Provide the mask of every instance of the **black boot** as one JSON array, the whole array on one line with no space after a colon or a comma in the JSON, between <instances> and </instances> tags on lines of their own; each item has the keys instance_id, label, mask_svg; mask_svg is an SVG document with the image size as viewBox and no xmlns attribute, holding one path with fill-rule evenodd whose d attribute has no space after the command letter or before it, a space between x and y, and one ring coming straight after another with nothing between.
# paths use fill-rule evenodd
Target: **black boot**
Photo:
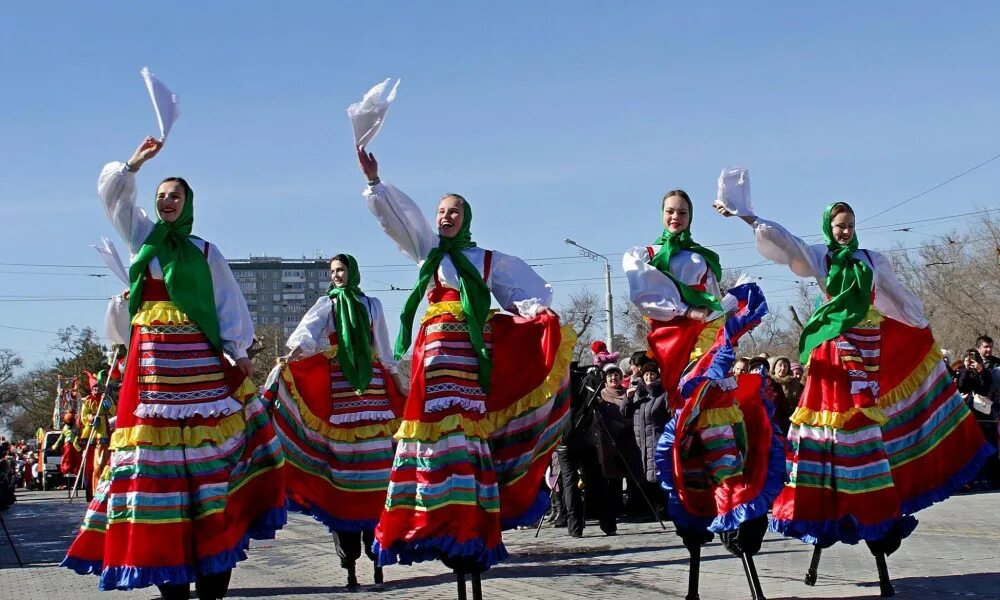
<instances>
[{"instance_id":1,"label":"black boot","mask_svg":"<svg viewBox=\"0 0 1000 600\"><path fill-rule=\"evenodd\" d=\"M356 572L356 568L354 563L344 566L347 572L347 583L346 585L347 589L352 591L358 589L360 585L357 579Z\"/></svg>"},{"instance_id":2,"label":"black boot","mask_svg":"<svg viewBox=\"0 0 1000 600\"><path fill-rule=\"evenodd\" d=\"M163 600L188 600L190 595L190 584L168 584L157 586L162 596Z\"/></svg>"},{"instance_id":3,"label":"black boot","mask_svg":"<svg viewBox=\"0 0 1000 600\"><path fill-rule=\"evenodd\" d=\"M383 573L383 568L377 565L374 568L374 582L376 586L382 586L384 582Z\"/></svg>"},{"instance_id":4,"label":"black boot","mask_svg":"<svg viewBox=\"0 0 1000 600\"><path fill-rule=\"evenodd\" d=\"M219 600L225 597L229 586L231 575L231 569L223 572L219 573L198 576L195 583L196 593L200 600Z\"/></svg>"}]
</instances>

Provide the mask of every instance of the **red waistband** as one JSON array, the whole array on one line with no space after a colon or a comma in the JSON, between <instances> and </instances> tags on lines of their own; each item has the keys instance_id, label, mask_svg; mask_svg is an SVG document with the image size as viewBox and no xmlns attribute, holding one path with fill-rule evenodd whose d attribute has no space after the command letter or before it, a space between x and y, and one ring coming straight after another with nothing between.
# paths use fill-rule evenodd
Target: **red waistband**
<instances>
[{"instance_id":1,"label":"red waistband","mask_svg":"<svg viewBox=\"0 0 1000 600\"><path fill-rule=\"evenodd\" d=\"M153 301L170 301L171 299L167 291L164 280L153 278L147 274L144 279L142 290L142 302Z\"/></svg>"},{"instance_id":2,"label":"red waistband","mask_svg":"<svg viewBox=\"0 0 1000 600\"><path fill-rule=\"evenodd\" d=\"M430 303L444 302L449 301L460 301L461 298L459 290L454 289L441 286L435 286L428 294L428 299Z\"/></svg>"}]
</instances>

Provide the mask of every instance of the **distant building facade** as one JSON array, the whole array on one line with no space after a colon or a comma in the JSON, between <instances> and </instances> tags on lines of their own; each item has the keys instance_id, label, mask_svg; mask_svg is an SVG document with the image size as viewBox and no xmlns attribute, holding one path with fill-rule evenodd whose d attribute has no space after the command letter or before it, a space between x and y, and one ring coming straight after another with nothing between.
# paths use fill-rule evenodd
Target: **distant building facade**
<instances>
[{"instance_id":1,"label":"distant building facade","mask_svg":"<svg viewBox=\"0 0 1000 600\"><path fill-rule=\"evenodd\" d=\"M315 300L327 290L330 280L328 259L286 259L278 257L253 257L228 261L246 299L254 324L279 326L286 337L290 335Z\"/></svg>"}]
</instances>

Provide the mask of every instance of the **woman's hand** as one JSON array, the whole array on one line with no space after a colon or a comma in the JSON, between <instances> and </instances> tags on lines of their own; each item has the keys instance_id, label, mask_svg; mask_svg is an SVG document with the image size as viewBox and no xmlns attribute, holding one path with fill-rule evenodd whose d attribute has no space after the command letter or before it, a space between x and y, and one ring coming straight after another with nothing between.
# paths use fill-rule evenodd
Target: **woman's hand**
<instances>
[{"instance_id":1,"label":"woman's hand","mask_svg":"<svg viewBox=\"0 0 1000 600\"><path fill-rule=\"evenodd\" d=\"M358 146L356 149L360 167L369 182L375 181L379 179L378 168L378 163L373 153L368 153L363 146Z\"/></svg>"},{"instance_id":2,"label":"woman's hand","mask_svg":"<svg viewBox=\"0 0 1000 600\"><path fill-rule=\"evenodd\" d=\"M141 166L148 160L154 157L163 147L163 142L156 139L151 136L147 136L135 151L128 162L133 171L138 171Z\"/></svg>"},{"instance_id":3,"label":"woman's hand","mask_svg":"<svg viewBox=\"0 0 1000 600\"><path fill-rule=\"evenodd\" d=\"M727 217L737 216L736 212L729 209L719 202L714 202L713 206L720 215ZM752 215L750 216L740 216L740 218L748 224L752 226L756 223L757 217Z\"/></svg>"},{"instance_id":4,"label":"woman's hand","mask_svg":"<svg viewBox=\"0 0 1000 600\"><path fill-rule=\"evenodd\" d=\"M243 357L235 361L236 366L247 379L252 378L253 372L253 367L251 362L249 358Z\"/></svg>"},{"instance_id":5,"label":"woman's hand","mask_svg":"<svg viewBox=\"0 0 1000 600\"><path fill-rule=\"evenodd\" d=\"M685 317L697 321L704 322L711 313L709 309L702 307L689 307L685 312Z\"/></svg>"}]
</instances>

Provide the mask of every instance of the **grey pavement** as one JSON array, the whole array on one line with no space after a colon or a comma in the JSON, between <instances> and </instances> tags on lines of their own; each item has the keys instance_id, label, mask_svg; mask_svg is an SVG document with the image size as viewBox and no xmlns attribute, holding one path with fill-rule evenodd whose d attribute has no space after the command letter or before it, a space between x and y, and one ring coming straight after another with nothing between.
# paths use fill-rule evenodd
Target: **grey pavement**
<instances>
[{"instance_id":1,"label":"grey pavement","mask_svg":"<svg viewBox=\"0 0 1000 600\"><path fill-rule=\"evenodd\" d=\"M669 523L665 532L657 523L621 524L617 536L605 537L595 525L587 528L582 539L569 538L564 531L545 527L536 540L533 529L507 532L504 537L512 558L483 575L484 598L566 600L584 598L681 598L686 594L687 554ZM358 597L419 600L456 598L454 576L438 562L385 568L386 585L380 592L371 587L371 563L359 562L360 593L348 593L343 589L344 576L325 528L308 517L294 515L275 541L254 542L245 561L234 572L229 598L316 599ZM1000 598L1000 532L998 528L1000 493L958 496L920 513L920 527L888 561L899 598ZM19 502L2 515L27 566L19 569L6 539L0 535L0 598L52 600L94 598L149 599L159 597L154 587L130 592L98 593L96 576L80 576L58 565L86 508L81 499L69 504L65 492L19 492ZM756 561L767 598L840 598L879 597L874 560L865 546L836 546L824 553L817 586L810 588L801 583L811 555L811 546L769 534ZM750 598L741 564L714 541L703 552L701 595L704 600Z\"/></svg>"}]
</instances>

